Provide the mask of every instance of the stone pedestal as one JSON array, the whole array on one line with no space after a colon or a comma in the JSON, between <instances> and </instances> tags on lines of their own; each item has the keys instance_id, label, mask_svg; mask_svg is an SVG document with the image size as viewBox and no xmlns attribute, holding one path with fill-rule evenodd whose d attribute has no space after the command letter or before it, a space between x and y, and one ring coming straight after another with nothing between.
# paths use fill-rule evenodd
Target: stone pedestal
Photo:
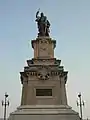
<instances>
[{"instance_id":1,"label":"stone pedestal","mask_svg":"<svg viewBox=\"0 0 90 120\"><path fill-rule=\"evenodd\" d=\"M15 112L11 113L9 120L80 120L78 113L71 109L71 107L63 105L34 105L36 106L30 105L27 105L19 107L18 108Z\"/></svg>"},{"instance_id":2,"label":"stone pedestal","mask_svg":"<svg viewBox=\"0 0 90 120\"><path fill-rule=\"evenodd\" d=\"M60 65L61 61L54 58L54 50L56 46L56 41L51 39L50 37L39 37L34 40L31 41L32 47L34 50L34 58L30 59L32 60L27 60L27 66L24 67L24 71L22 72L20 72L21 78L22 88L22 92L21 103L20 107L18 107L16 111L10 114L9 120L78 120L80 119L78 113L72 110L68 105L66 91L66 87L67 77L68 71L64 71L64 67Z\"/></svg>"}]
</instances>

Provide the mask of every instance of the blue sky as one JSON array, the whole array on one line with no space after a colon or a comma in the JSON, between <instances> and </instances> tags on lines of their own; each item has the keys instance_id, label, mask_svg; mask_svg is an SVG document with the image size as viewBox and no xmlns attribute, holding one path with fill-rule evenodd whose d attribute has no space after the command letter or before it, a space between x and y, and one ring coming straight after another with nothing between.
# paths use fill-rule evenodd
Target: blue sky
<instances>
[{"instance_id":1,"label":"blue sky","mask_svg":"<svg viewBox=\"0 0 90 120\"><path fill-rule=\"evenodd\" d=\"M37 36L37 27L35 21L35 14L39 7L43 13L44 12L50 21L51 25L51 38L56 39L57 43L55 51L55 57L62 60L62 65L64 65L65 69L69 71L67 84L66 86L67 88L68 104L73 107L74 110L79 111L79 108L77 108L76 103L78 91L82 93L83 100L85 101L85 107L83 107L83 114L85 118L90 117L90 93L89 95L90 87L90 33L90 0L54 0L56 1L48 0L32 0L34 1L28 0L0 0L0 101L5 98L4 97L4 93L7 91L9 95L10 105L8 108L7 114L8 114L16 109L16 107L20 105L21 93L21 87L19 72L23 70L23 68L26 64L26 60L32 58L33 56L33 49L28 45L29 41L30 40L35 39ZM3 109L0 103L0 117L3 117Z\"/></svg>"}]
</instances>

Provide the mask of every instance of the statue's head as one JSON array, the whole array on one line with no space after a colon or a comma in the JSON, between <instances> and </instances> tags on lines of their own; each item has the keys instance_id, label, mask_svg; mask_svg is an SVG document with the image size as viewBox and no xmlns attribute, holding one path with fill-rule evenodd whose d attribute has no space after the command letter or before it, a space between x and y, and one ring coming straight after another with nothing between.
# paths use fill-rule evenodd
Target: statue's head
<instances>
[{"instance_id":1,"label":"statue's head","mask_svg":"<svg viewBox=\"0 0 90 120\"><path fill-rule=\"evenodd\" d=\"M41 17L45 16L43 15L45 14L41 13Z\"/></svg>"}]
</instances>

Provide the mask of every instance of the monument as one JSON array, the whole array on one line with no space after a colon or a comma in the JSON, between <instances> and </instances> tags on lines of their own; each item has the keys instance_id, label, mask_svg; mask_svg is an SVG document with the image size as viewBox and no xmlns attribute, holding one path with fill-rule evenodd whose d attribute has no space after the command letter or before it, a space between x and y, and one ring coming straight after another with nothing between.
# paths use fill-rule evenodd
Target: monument
<instances>
[{"instance_id":1,"label":"monument","mask_svg":"<svg viewBox=\"0 0 90 120\"><path fill-rule=\"evenodd\" d=\"M67 76L68 72L66 71L64 71L64 67L60 65L61 61L54 58L54 50L56 46L56 40L54 40L51 38L50 37L50 23L47 18L42 12L40 16L38 16L39 12L39 10L36 14L36 20L38 27L38 35L36 39L31 41L32 48L34 49L34 56L32 59L28 60L27 61L27 66L24 67L24 71L22 72L20 72L22 87L22 92L21 103L17 110L11 113L9 119L10 120L80 120L79 114L73 110L72 109L68 104L67 100L66 89L65 85L66 85L67 80Z\"/></svg>"}]
</instances>

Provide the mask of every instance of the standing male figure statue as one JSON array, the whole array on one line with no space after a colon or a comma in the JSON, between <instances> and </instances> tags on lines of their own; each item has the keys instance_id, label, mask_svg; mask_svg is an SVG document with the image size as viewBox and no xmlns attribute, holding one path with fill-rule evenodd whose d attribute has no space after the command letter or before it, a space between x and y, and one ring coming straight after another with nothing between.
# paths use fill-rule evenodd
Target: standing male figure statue
<instances>
[{"instance_id":1,"label":"standing male figure statue","mask_svg":"<svg viewBox=\"0 0 90 120\"><path fill-rule=\"evenodd\" d=\"M43 13L40 14L40 16L38 16L39 12L39 9L36 13L36 20L38 27L38 32L39 30L38 36L49 36L49 29L50 25L49 20L48 22L46 15L45 17Z\"/></svg>"}]
</instances>

